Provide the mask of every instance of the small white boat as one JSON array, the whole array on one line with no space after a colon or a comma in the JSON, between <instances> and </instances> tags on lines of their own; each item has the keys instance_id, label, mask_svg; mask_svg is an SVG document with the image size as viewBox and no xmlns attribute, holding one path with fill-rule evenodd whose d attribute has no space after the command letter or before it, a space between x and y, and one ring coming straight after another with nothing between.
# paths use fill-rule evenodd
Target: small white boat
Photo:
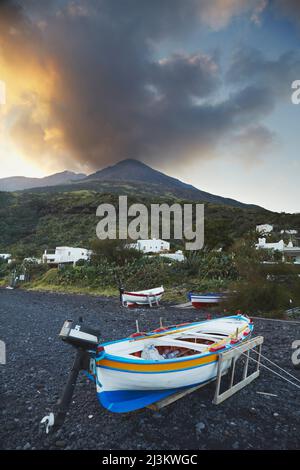
<instances>
[{"instance_id":1,"label":"small white boat","mask_svg":"<svg viewBox=\"0 0 300 470\"><path fill-rule=\"evenodd\" d=\"M143 305L148 305L152 306L154 304L158 304L164 292L163 286L147 290L139 291L124 291L122 294L122 304L126 306Z\"/></svg>"},{"instance_id":2,"label":"small white boat","mask_svg":"<svg viewBox=\"0 0 300 470\"><path fill-rule=\"evenodd\" d=\"M95 379L98 397L101 404L109 410L115 412L126 412L144 407L182 389L208 382L216 377L217 373L218 353L238 346L241 342L250 337L253 327L251 320L242 314L218 319L193 323L186 323L165 328L161 327L149 333L137 332L128 338L98 345L95 359L90 362L90 373ZM231 360L224 361L222 372L226 371L231 366Z\"/></svg>"}]
</instances>

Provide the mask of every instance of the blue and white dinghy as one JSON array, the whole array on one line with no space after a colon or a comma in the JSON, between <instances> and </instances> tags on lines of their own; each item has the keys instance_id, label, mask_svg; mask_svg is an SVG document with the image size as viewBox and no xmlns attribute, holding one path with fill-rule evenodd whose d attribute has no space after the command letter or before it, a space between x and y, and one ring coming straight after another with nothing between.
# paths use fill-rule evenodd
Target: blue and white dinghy
<instances>
[{"instance_id":1,"label":"blue and white dinghy","mask_svg":"<svg viewBox=\"0 0 300 470\"><path fill-rule=\"evenodd\" d=\"M188 298L191 302L194 308L201 309L218 305L228 297L228 294L224 293L212 293L212 292L200 294L189 292L188 294Z\"/></svg>"},{"instance_id":2,"label":"blue and white dinghy","mask_svg":"<svg viewBox=\"0 0 300 470\"><path fill-rule=\"evenodd\" d=\"M46 430L54 430L62 425L71 402L79 370L84 370L88 377L95 382L98 399L103 406L110 411L118 413L132 411L145 407L179 391L208 382L216 378L217 374L219 354L227 350L238 347L241 343L250 337L253 330L253 323L247 316L242 314L192 323L183 323L159 328L150 332L136 332L127 338L105 343L100 342L100 332L87 327L81 321L77 323L67 319L60 333L61 339L75 347L77 351L63 394L58 403L56 412L44 417L41 423L46 424ZM222 363L222 374L230 367L232 361L225 359Z\"/></svg>"}]
</instances>

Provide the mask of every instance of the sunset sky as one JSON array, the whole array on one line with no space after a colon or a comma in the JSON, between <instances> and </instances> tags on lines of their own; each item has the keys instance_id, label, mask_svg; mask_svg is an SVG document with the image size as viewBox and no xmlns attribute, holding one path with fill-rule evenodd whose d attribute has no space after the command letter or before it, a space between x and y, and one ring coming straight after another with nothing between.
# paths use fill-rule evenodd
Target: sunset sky
<instances>
[{"instance_id":1,"label":"sunset sky","mask_svg":"<svg viewBox=\"0 0 300 470\"><path fill-rule=\"evenodd\" d=\"M1 0L0 5L0 80L6 84L6 104L0 104L0 177L17 175L42 176L65 169L89 173L126 158L137 158L156 168L206 191L279 211L300 212L300 105L291 104L292 82L300 78L300 0L51 0L44 2L37 0Z\"/></svg>"}]
</instances>

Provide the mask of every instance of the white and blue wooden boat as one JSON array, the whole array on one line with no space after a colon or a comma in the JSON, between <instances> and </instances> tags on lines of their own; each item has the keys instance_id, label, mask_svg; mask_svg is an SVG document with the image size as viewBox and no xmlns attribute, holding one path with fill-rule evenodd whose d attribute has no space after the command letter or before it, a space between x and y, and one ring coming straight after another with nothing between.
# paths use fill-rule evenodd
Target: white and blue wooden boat
<instances>
[{"instance_id":1,"label":"white and blue wooden boat","mask_svg":"<svg viewBox=\"0 0 300 470\"><path fill-rule=\"evenodd\" d=\"M199 294L191 292L188 292L188 297L194 307L199 309L212 306L217 305L228 297L226 293L215 293L211 292L209 293Z\"/></svg>"},{"instance_id":2,"label":"white and blue wooden boat","mask_svg":"<svg viewBox=\"0 0 300 470\"><path fill-rule=\"evenodd\" d=\"M136 333L128 338L98 345L96 358L91 360L91 373L95 379L99 401L104 407L113 412L126 412L135 410L146 406L180 390L208 382L216 377L217 371L218 354L223 351L235 347L250 336L254 325L248 317L241 315L237 315L212 320L186 324L176 325L169 328L161 328L149 333ZM224 362L224 371L231 365Z\"/></svg>"}]
</instances>

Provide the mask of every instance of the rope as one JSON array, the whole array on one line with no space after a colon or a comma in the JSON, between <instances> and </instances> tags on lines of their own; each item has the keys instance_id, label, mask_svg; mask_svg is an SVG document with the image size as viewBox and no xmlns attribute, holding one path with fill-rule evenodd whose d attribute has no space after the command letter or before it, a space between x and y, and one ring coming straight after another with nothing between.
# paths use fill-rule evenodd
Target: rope
<instances>
[{"instance_id":1,"label":"rope","mask_svg":"<svg viewBox=\"0 0 300 470\"><path fill-rule=\"evenodd\" d=\"M256 350L254 348L250 350L254 352L258 355L263 359L269 362L276 367L277 367L281 370L286 374L293 378L296 381L300 383L300 380L296 377L284 369L274 362L269 359L261 353L260 353ZM238 349L242 347L244 345L242 344L240 345L235 347L234 349ZM243 353L245 356L247 356L247 354ZM254 360L256 359L252 358L250 358ZM257 360L256 362L258 362Z\"/></svg>"},{"instance_id":2,"label":"rope","mask_svg":"<svg viewBox=\"0 0 300 470\"><path fill-rule=\"evenodd\" d=\"M261 358L269 362L273 365L277 367L285 373L291 377L295 380L300 383L300 379L299 379L284 369L274 362L269 359L265 356L261 354L260 353ZM259 354L259 352L254 349L253 348L253 352L255 352L258 356Z\"/></svg>"},{"instance_id":3,"label":"rope","mask_svg":"<svg viewBox=\"0 0 300 470\"><path fill-rule=\"evenodd\" d=\"M290 383L296 387L300 389L300 385L296 384L267 366L261 363L261 361L258 361L250 356L249 354L249 356L244 352L240 353L258 364L262 367L266 368L266 369ZM277 367L295 380L300 383L300 380L296 377L288 372L272 361L257 351L254 348L250 350L253 351L263 359L264 359L268 361L273 365ZM235 347L234 349L238 349L242 347L242 343L241 345Z\"/></svg>"},{"instance_id":4,"label":"rope","mask_svg":"<svg viewBox=\"0 0 300 470\"><path fill-rule=\"evenodd\" d=\"M265 368L274 374L278 376L284 380L285 380L291 384L295 386L295 387L300 389L300 386L297 384L296 384L285 377L278 373L272 369L253 358L249 356L249 359L253 360L255 362L260 365L260 366ZM248 357L246 353L242 352L241 354L246 355L244 356Z\"/></svg>"}]
</instances>

